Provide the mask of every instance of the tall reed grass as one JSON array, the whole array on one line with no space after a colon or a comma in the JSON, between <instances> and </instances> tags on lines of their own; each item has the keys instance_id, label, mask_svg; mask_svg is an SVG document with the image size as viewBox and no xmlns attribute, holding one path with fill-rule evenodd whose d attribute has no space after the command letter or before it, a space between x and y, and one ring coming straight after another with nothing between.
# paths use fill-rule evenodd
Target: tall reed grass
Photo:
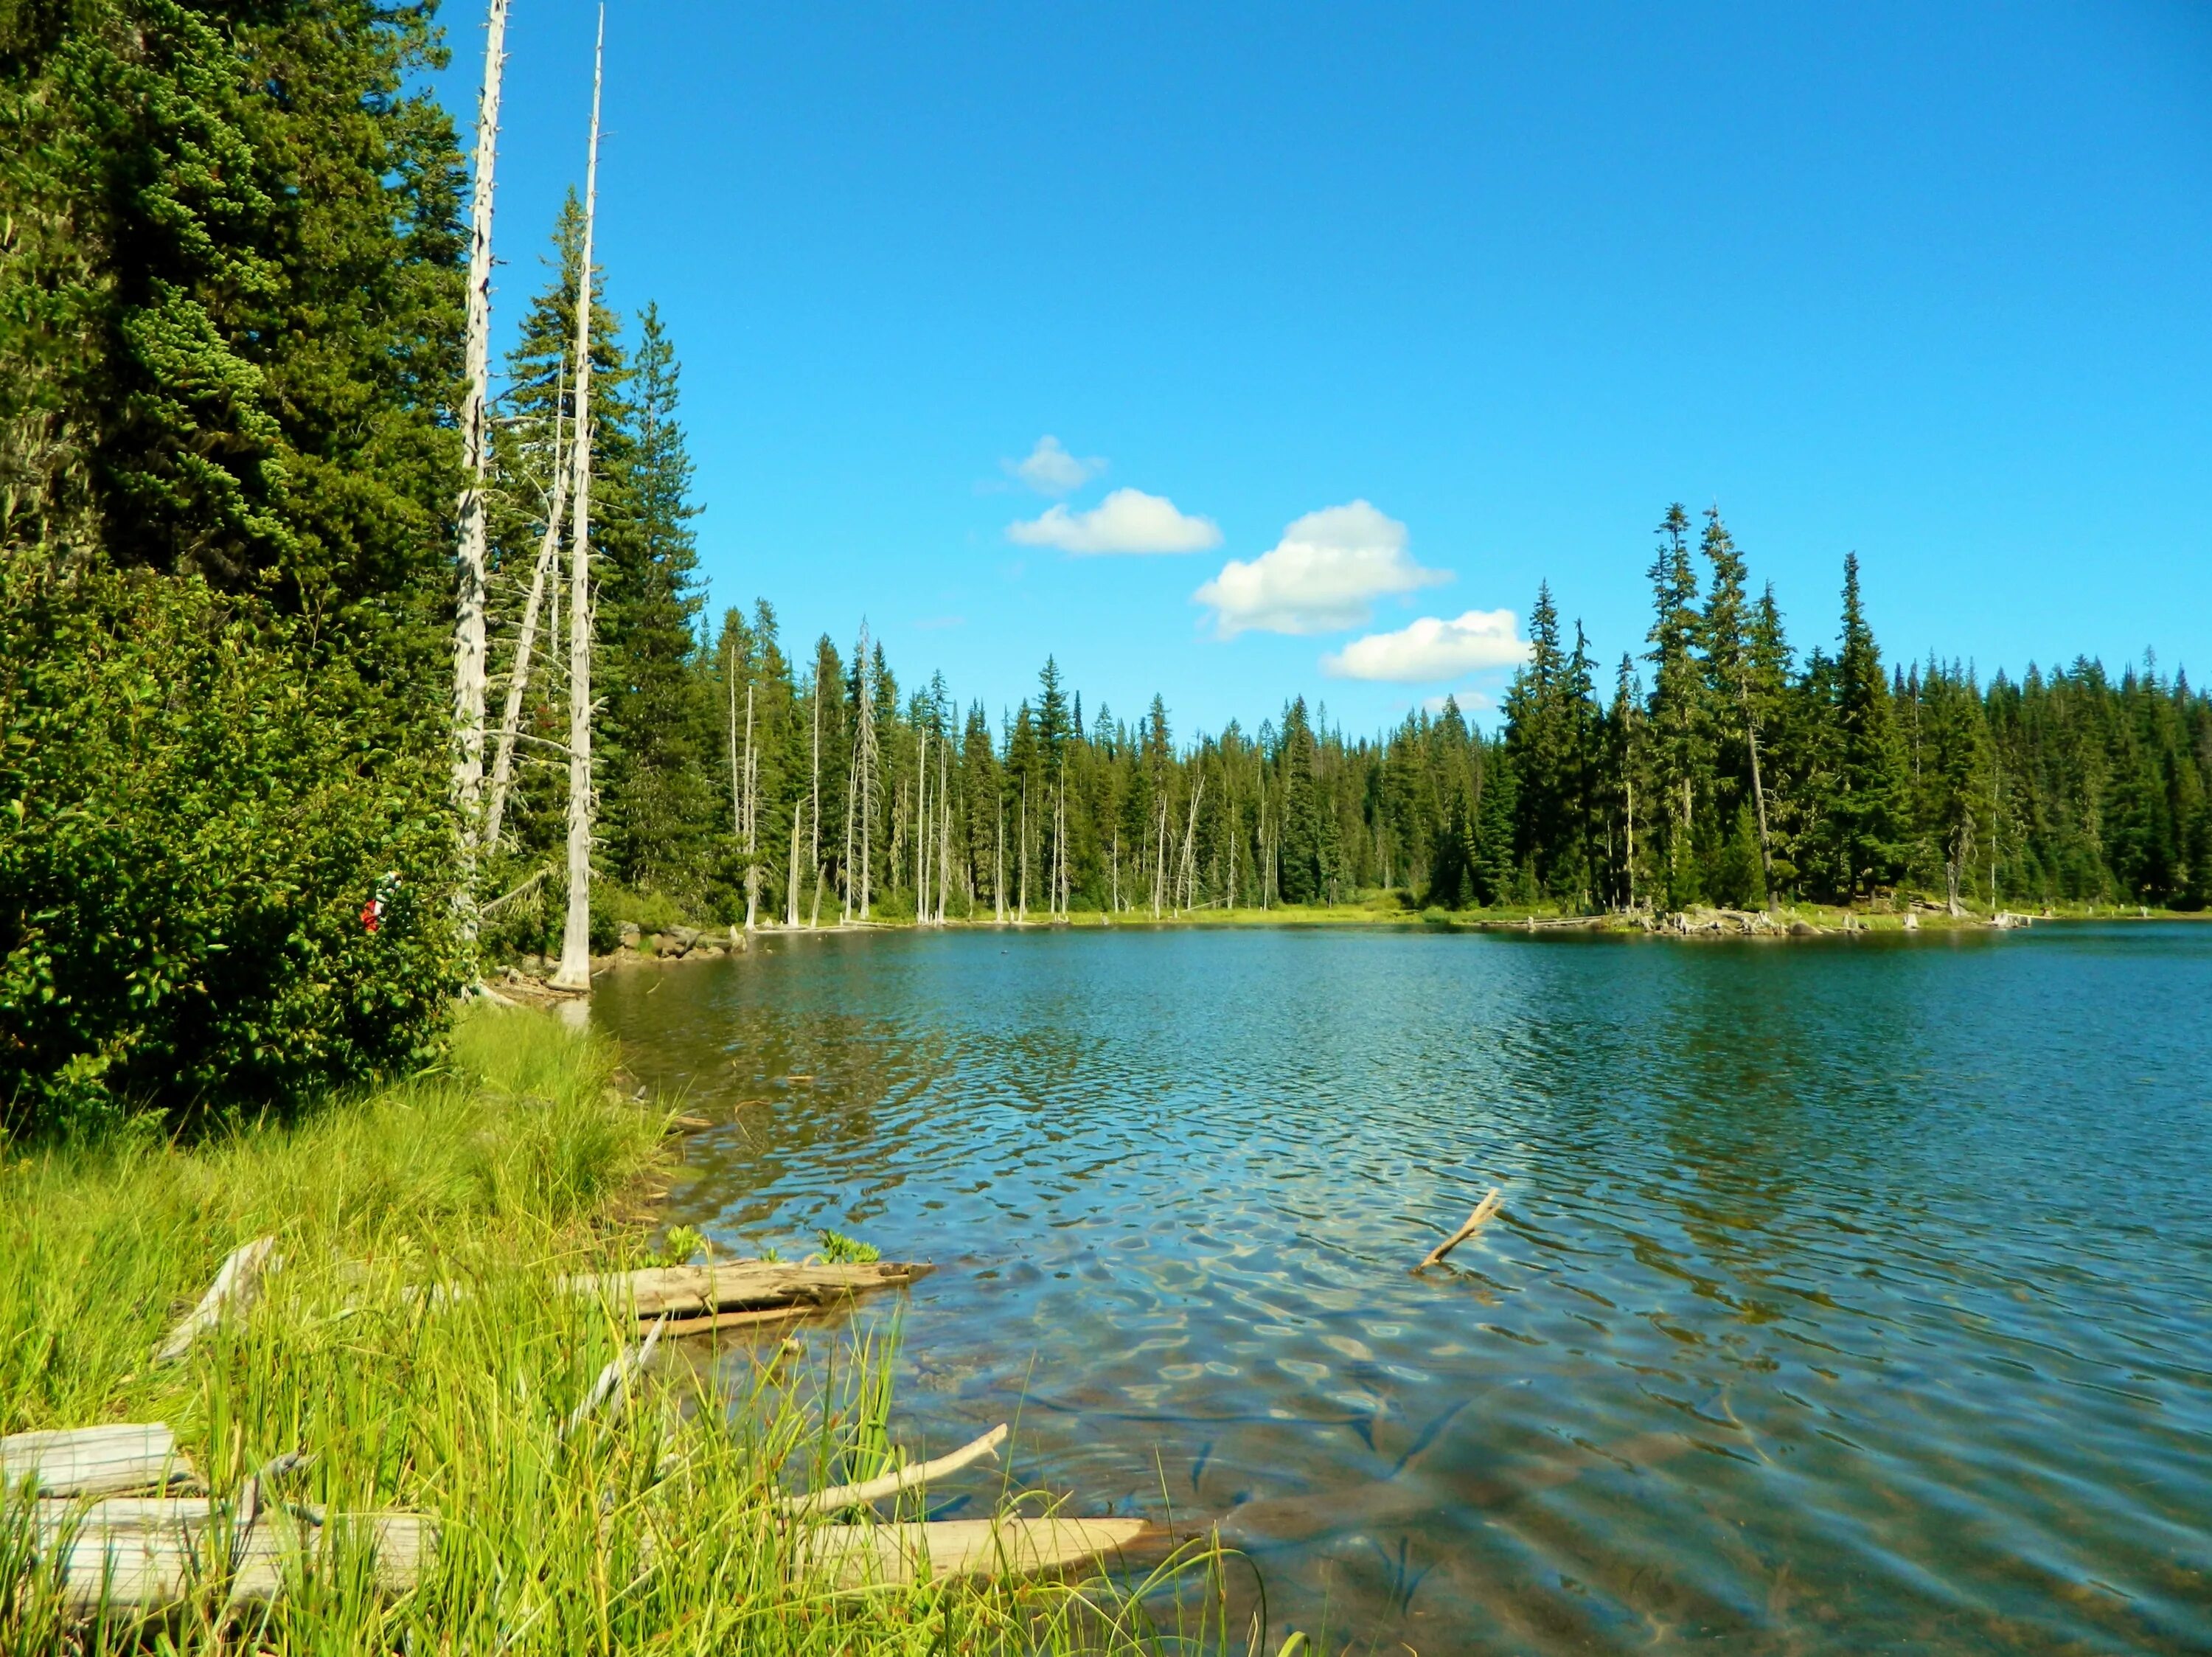
<instances>
[{"instance_id":1,"label":"tall reed grass","mask_svg":"<svg viewBox=\"0 0 2212 1657\"><path fill-rule=\"evenodd\" d=\"M608 1045L535 1013L484 1008L462 1020L443 1066L286 1125L246 1126L191 1148L129 1140L16 1151L0 1175L0 1432L166 1419L210 1490L226 1494L283 1452L313 1453L284 1495L340 1513L401 1509L433 1515L441 1532L435 1565L414 1593L380 1599L361 1559L339 1556L264 1611L228 1617L217 1580L157 1628L65 1623L19 1521L0 1541L0 1651L730 1653L1245 1650L1254 1634L1226 1626L1226 1559L1212 1546L1185 1548L1142 1577L838 1592L804 1565L796 1530L772 1518L771 1493L871 1476L890 1465L890 1325L873 1317L815 1331L796 1354L775 1336L707 1357L696 1343L672 1343L630 1400L563 1437L562 1424L605 1364L635 1336L594 1301L548 1290L556 1274L638 1264L647 1233L624 1209L661 1154L666 1117L623 1096ZM273 1233L284 1261L251 1315L204 1338L180 1364L155 1368L149 1352L237 1243Z\"/></svg>"}]
</instances>

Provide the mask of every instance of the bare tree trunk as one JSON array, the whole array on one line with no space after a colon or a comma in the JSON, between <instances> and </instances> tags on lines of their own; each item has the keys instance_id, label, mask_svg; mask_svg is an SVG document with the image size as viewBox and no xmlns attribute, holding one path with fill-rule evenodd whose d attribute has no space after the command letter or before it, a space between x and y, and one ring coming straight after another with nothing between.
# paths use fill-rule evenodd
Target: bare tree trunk
<instances>
[{"instance_id":1,"label":"bare tree trunk","mask_svg":"<svg viewBox=\"0 0 2212 1657\"><path fill-rule=\"evenodd\" d=\"M1257 873L1261 908L1264 913L1269 907L1272 867L1267 856L1267 821L1266 809L1265 758L1255 754L1255 769L1258 805L1256 830L1258 838L1257 855L1259 866Z\"/></svg>"},{"instance_id":2,"label":"bare tree trunk","mask_svg":"<svg viewBox=\"0 0 2212 1657\"><path fill-rule=\"evenodd\" d=\"M860 864L859 916L864 923L870 918L871 886L870 854L874 813L873 778L877 758L872 688L869 683L868 632L864 620L857 649L857 667L860 702L858 712L859 730L856 753L856 784L859 795L859 834L857 845Z\"/></svg>"},{"instance_id":3,"label":"bare tree trunk","mask_svg":"<svg viewBox=\"0 0 2212 1657\"><path fill-rule=\"evenodd\" d=\"M1750 704L1747 684L1739 684L1744 712L1748 752L1756 807L1763 874L1769 885L1768 899L1771 905L1771 862L1767 813L1764 796L1757 725Z\"/></svg>"},{"instance_id":4,"label":"bare tree trunk","mask_svg":"<svg viewBox=\"0 0 2212 1657\"><path fill-rule=\"evenodd\" d=\"M749 934L757 929L759 881L757 841L757 753L754 740L754 688L748 679L743 766L743 789L739 826L743 850L747 859L745 875L746 905L745 929Z\"/></svg>"},{"instance_id":5,"label":"bare tree trunk","mask_svg":"<svg viewBox=\"0 0 2212 1657\"><path fill-rule=\"evenodd\" d=\"M787 874L787 906L785 926L791 929L797 929L799 886L800 825L803 802L794 800L791 814L791 844Z\"/></svg>"},{"instance_id":6,"label":"bare tree trunk","mask_svg":"<svg viewBox=\"0 0 2212 1657\"><path fill-rule=\"evenodd\" d=\"M1187 911L1194 906L1196 895L1196 871L1194 859L1194 838L1195 820L1203 795L1205 776L1202 767L1198 769L1197 786L1194 789L1180 864L1182 907Z\"/></svg>"},{"instance_id":7,"label":"bare tree trunk","mask_svg":"<svg viewBox=\"0 0 2212 1657\"><path fill-rule=\"evenodd\" d=\"M1019 868L1020 887L1017 919L1025 924L1029 877L1028 778L1024 777L1020 823Z\"/></svg>"},{"instance_id":8,"label":"bare tree trunk","mask_svg":"<svg viewBox=\"0 0 2212 1657\"><path fill-rule=\"evenodd\" d=\"M1159 918L1164 897L1165 880L1164 845L1167 825L1167 797L1164 788L1161 797L1156 837L1156 868L1152 892L1152 911L1155 921Z\"/></svg>"},{"instance_id":9,"label":"bare tree trunk","mask_svg":"<svg viewBox=\"0 0 2212 1657\"><path fill-rule=\"evenodd\" d=\"M1005 859L1004 855L1004 818L1003 798L997 804L994 883L995 922L1000 925L1005 925L1006 916L1004 892Z\"/></svg>"},{"instance_id":10,"label":"bare tree trunk","mask_svg":"<svg viewBox=\"0 0 2212 1657\"><path fill-rule=\"evenodd\" d=\"M927 724L919 727L916 789L915 879L915 925L927 925L929 921L927 893L929 835L928 760L929 733Z\"/></svg>"},{"instance_id":11,"label":"bare tree trunk","mask_svg":"<svg viewBox=\"0 0 2212 1657\"><path fill-rule=\"evenodd\" d=\"M1626 806L1626 841L1628 905L1632 911L1636 905L1635 876L1635 796L1632 766L1626 771L1624 778Z\"/></svg>"},{"instance_id":12,"label":"bare tree trunk","mask_svg":"<svg viewBox=\"0 0 2212 1657\"><path fill-rule=\"evenodd\" d=\"M1225 836L1227 845L1227 873L1224 896L1224 911L1232 911L1237 907L1239 892L1237 882L1237 842L1239 838L1237 805L1233 788L1233 772L1224 765L1225 778L1231 783L1231 795L1227 806L1228 832ZM1385 887L1389 886L1386 867Z\"/></svg>"},{"instance_id":13,"label":"bare tree trunk","mask_svg":"<svg viewBox=\"0 0 2212 1657\"><path fill-rule=\"evenodd\" d=\"M842 879L842 901L841 911L841 924L849 923L854 919L854 835L858 773L858 750L856 746L852 764L848 767L848 807L846 814L843 856L841 866Z\"/></svg>"},{"instance_id":14,"label":"bare tree trunk","mask_svg":"<svg viewBox=\"0 0 2212 1657\"><path fill-rule=\"evenodd\" d=\"M945 924L948 885L951 814L949 810L948 773L945 741L940 740L939 746L939 838L937 853L938 887L936 921L940 927Z\"/></svg>"},{"instance_id":15,"label":"bare tree trunk","mask_svg":"<svg viewBox=\"0 0 2212 1657\"><path fill-rule=\"evenodd\" d=\"M821 857L819 811L821 726L823 691L817 657L814 689L810 791L810 863L816 874L809 923L810 929L817 928L826 871Z\"/></svg>"},{"instance_id":16,"label":"bare tree trunk","mask_svg":"<svg viewBox=\"0 0 2212 1657\"><path fill-rule=\"evenodd\" d=\"M577 308L574 456L574 519L571 565L569 793L567 855L568 890L561 960L552 982L558 988L589 990L590 858L592 826L591 725L592 604L590 589L591 376L591 326L594 282L592 263L605 18L602 9L595 45L594 82Z\"/></svg>"},{"instance_id":17,"label":"bare tree trunk","mask_svg":"<svg viewBox=\"0 0 2212 1657\"><path fill-rule=\"evenodd\" d=\"M520 627L514 661L510 670L492 772L482 847L486 853L495 852L502 832L503 815L511 782L513 758L536 637L538 615L550 576L557 610L557 560L567 501L568 469L562 448L558 397L556 393L555 439L553 448L553 490L547 521Z\"/></svg>"},{"instance_id":18,"label":"bare tree trunk","mask_svg":"<svg viewBox=\"0 0 2212 1657\"><path fill-rule=\"evenodd\" d=\"M461 868L458 894L465 928L472 937L477 925L475 880L482 791L488 663L486 612L488 534L483 484L488 457L489 344L494 184L507 0L489 0L484 75L480 96L474 167L465 352L467 387L461 415L464 482L458 509L459 536L454 649L454 750L453 787Z\"/></svg>"},{"instance_id":19,"label":"bare tree trunk","mask_svg":"<svg viewBox=\"0 0 2212 1657\"><path fill-rule=\"evenodd\" d=\"M726 678L727 694L726 731L732 802L733 842L742 846L744 836L744 810L743 806L744 771L738 746L737 703L738 667L736 649L731 649L726 658Z\"/></svg>"}]
</instances>

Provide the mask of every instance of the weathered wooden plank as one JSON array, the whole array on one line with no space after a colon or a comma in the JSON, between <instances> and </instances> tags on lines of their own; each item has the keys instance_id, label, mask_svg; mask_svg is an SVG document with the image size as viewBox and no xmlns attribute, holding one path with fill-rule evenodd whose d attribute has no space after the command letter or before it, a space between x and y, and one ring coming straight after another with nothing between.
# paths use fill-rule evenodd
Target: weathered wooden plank
<instances>
[{"instance_id":1,"label":"weathered wooden plank","mask_svg":"<svg viewBox=\"0 0 2212 1657\"><path fill-rule=\"evenodd\" d=\"M903 1587L920 1581L976 1575L1034 1575L1094 1561L1104 1555L1127 1550L1159 1534L1146 1520L1007 1517L994 1520L955 1520L890 1525L826 1526L802 1532L796 1540L803 1564L824 1574L839 1587Z\"/></svg>"},{"instance_id":2,"label":"weathered wooden plank","mask_svg":"<svg viewBox=\"0 0 2212 1657\"><path fill-rule=\"evenodd\" d=\"M40 1495L53 1496L90 1496L159 1488L192 1478L191 1469L177 1451L171 1429L163 1422L112 1424L91 1428L36 1432L0 1438L0 1487L11 1493L28 1479L35 1478Z\"/></svg>"},{"instance_id":3,"label":"weathered wooden plank","mask_svg":"<svg viewBox=\"0 0 2212 1657\"><path fill-rule=\"evenodd\" d=\"M234 1312L242 1316L257 1300L264 1275L281 1268L282 1260L273 1256L275 1238L266 1235L237 1247L224 1260L212 1285L192 1311L169 1334L155 1353L155 1363L168 1363L183 1357L200 1334L214 1327Z\"/></svg>"},{"instance_id":4,"label":"weathered wooden plank","mask_svg":"<svg viewBox=\"0 0 2212 1657\"><path fill-rule=\"evenodd\" d=\"M631 1272L578 1276L562 1279L562 1287L578 1292L601 1295L626 1306L640 1319L781 1307L831 1305L869 1291L909 1283L933 1269L926 1263L875 1262L794 1264L750 1261L708 1265L648 1268Z\"/></svg>"},{"instance_id":5,"label":"weathered wooden plank","mask_svg":"<svg viewBox=\"0 0 2212 1657\"><path fill-rule=\"evenodd\" d=\"M228 1602L234 1606L269 1604L303 1570L327 1565L342 1549L370 1548L370 1584L380 1594L395 1594L414 1587L434 1562L438 1534L434 1522L418 1514L335 1515L321 1527L303 1522L285 1510L267 1510L239 1538L216 1523L217 1510L206 1498L113 1498L96 1503L40 1501L33 1516L38 1551L42 1558L59 1551L64 1604L70 1614L88 1617L101 1609L130 1615L152 1614L184 1599L201 1584L228 1579Z\"/></svg>"}]
</instances>

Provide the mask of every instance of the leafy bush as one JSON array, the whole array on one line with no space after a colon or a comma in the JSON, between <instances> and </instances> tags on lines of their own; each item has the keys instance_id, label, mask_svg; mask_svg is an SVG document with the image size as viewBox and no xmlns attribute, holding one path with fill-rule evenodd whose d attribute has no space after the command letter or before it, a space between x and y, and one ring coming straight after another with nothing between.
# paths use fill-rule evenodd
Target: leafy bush
<instances>
[{"instance_id":1,"label":"leafy bush","mask_svg":"<svg viewBox=\"0 0 2212 1657\"><path fill-rule=\"evenodd\" d=\"M428 1049L462 979L441 741L385 691L327 655L311 660L291 631L250 602L222 600L199 580L94 571L55 581L16 557L0 564L0 1134L69 1131L134 1109L158 1110L176 1124L214 1105L288 1106L326 1088L414 1061ZM362 907L380 892L386 904L377 930L364 926Z\"/></svg>"}]
</instances>

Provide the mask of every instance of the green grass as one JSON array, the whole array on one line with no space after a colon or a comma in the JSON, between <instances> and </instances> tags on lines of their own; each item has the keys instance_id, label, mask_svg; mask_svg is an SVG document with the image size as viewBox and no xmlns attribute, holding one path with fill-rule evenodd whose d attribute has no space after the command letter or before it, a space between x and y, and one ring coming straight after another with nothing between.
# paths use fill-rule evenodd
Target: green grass
<instances>
[{"instance_id":1,"label":"green grass","mask_svg":"<svg viewBox=\"0 0 2212 1657\"><path fill-rule=\"evenodd\" d=\"M301 1584L268 1617L226 1627L216 1581L157 1630L64 1627L0 1535L0 1654L151 1648L181 1652L953 1652L1228 1649L1221 1553L1187 1549L1147 1583L945 1584L840 1595L794 1563L793 1532L771 1518L767 1496L884 1471L897 1431L884 1323L872 1315L813 1331L796 1355L773 1337L710 1369L691 1343L672 1343L628 1408L562 1441L561 1423L630 1333L588 1299L544 1292L554 1274L643 1262L649 1228L629 1205L660 1157L666 1118L623 1096L608 1045L537 1013L484 1008L462 1019L445 1066L284 1126L251 1126L191 1148L139 1141L15 1152L0 1175L0 1433L154 1418L170 1422L192 1465L219 1495L288 1450L317 1454L287 1493L343 1512L400 1508L434 1515L442 1532L437 1566L417 1591L387 1602L368 1592L357 1563ZM204 1340L182 1363L157 1369L148 1354L236 1244L270 1232L285 1261L251 1317ZM436 1300L402 1291L428 1282L465 1291Z\"/></svg>"}]
</instances>

